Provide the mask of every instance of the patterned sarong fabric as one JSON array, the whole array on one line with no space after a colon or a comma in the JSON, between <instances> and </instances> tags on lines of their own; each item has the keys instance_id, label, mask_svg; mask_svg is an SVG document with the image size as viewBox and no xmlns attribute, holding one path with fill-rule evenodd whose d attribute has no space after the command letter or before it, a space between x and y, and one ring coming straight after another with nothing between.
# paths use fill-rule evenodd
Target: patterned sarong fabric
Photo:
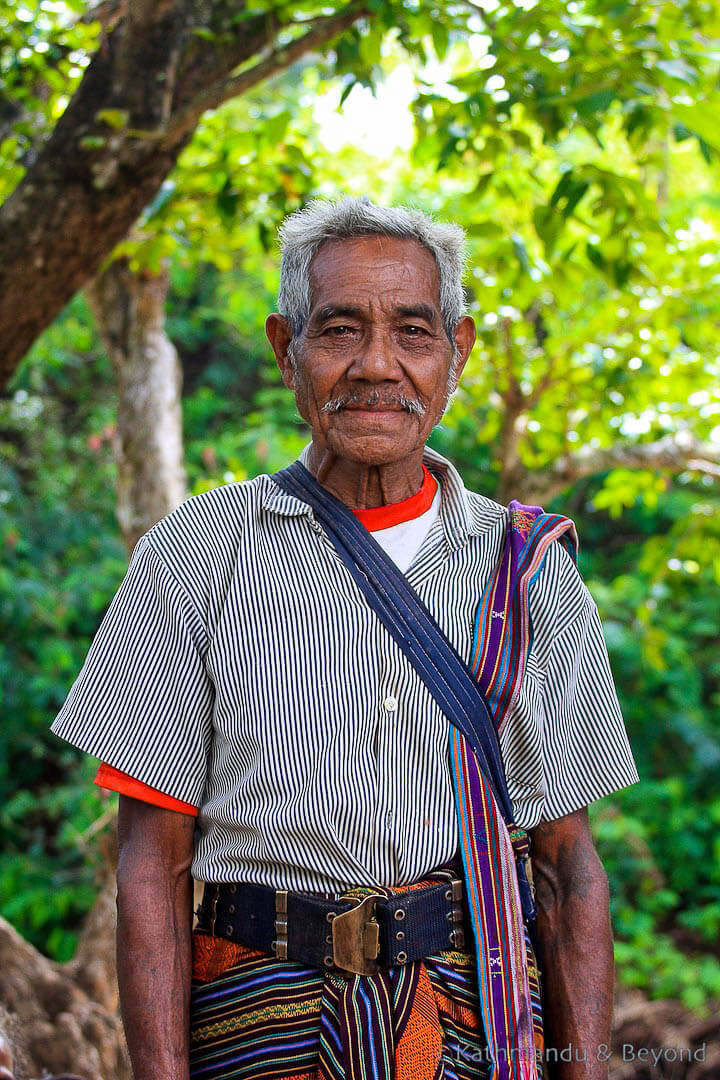
<instances>
[{"instance_id":1,"label":"patterned sarong fabric","mask_svg":"<svg viewBox=\"0 0 720 1080\"><path fill-rule=\"evenodd\" d=\"M489 1076L485 1041L478 1007L477 972L473 954L457 950L442 951L417 962L369 976L344 975L336 971L320 971L196 931L193 940L193 983L191 1009L191 1079L198 1080L395 1080L476 1080ZM409 887L371 890L393 896L447 879L440 871ZM370 890L356 889L345 895L361 896Z\"/></svg>"}]
</instances>

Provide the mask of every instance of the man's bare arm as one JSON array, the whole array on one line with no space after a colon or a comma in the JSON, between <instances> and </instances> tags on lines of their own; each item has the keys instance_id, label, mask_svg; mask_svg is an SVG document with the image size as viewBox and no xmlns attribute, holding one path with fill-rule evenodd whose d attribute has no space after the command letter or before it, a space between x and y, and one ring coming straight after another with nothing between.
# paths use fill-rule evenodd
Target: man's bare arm
<instances>
[{"instance_id":1,"label":"man's bare arm","mask_svg":"<svg viewBox=\"0 0 720 1080\"><path fill-rule=\"evenodd\" d=\"M608 1066L604 1053L610 1041L613 1003L614 966L607 877L593 845L586 807L557 820L541 824L531 831L531 850L538 912L537 931L544 986L543 999L546 1024L546 1047L550 1048L547 1072L549 1076L563 1080L600 1080L607 1076ZM561 1050L570 1057L570 1061L559 1059Z\"/></svg>"},{"instance_id":2,"label":"man's bare arm","mask_svg":"<svg viewBox=\"0 0 720 1080\"><path fill-rule=\"evenodd\" d=\"M135 1080L189 1080L189 1006L191 973L192 881L189 871L192 858L195 818L120 795L118 826L118 906L117 961L121 1008Z\"/></svg>"}]
</instances>

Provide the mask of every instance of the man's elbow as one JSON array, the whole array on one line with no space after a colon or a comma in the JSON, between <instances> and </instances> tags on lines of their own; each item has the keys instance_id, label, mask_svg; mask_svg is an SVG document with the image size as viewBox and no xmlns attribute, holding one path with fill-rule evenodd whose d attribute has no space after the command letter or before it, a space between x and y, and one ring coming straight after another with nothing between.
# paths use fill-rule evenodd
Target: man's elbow
<instances>
[{"instance_id":1,"label":"man's elbow","mask_svg":"<svg viewBox=\"0 0 720 1080\"><path fill-rule=\"evenodd\" d=\"M149 896L174 902L180 893L184 895L188 888L193 851L194 819L182 814L138 803L132 799L125 801L121 796L118 831L118 862L116 875L118 911L130 911L139 904L146 903Z\"/></svg>"},{"instance_id":2,"label":"man's elbow","mask_svg":"<svg viewBox=\"0 0 720 1080\"><path fill-rule=\"evenodd\" d=\"M581 911L593 922L609 920L609 884L607 875L593 844L587 820L586 810L537 828L533 837L533 868L539 917L552 917L553 921Z\"/></svg>"}]
</instances>

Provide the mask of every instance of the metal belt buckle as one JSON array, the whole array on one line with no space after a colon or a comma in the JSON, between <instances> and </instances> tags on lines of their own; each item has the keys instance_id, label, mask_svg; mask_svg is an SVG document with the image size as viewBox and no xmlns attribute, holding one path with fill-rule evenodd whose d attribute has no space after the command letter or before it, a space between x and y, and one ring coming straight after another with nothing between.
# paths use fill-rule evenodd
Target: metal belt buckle
<instances>
[{"instance_id":1,"label":"metal belt buckle","mask_svg":"<svg viewBox=\"0 0 720 1080\"><path fill-rule=\"evenodd\" d=\"M336 967L355 974L368 975L376 973L378 969L377 958L379 950L379 924L371 921L376 902L385 898L377 894L370 894L361 900L352 899L353 906L350 910L336 915L332 921L333 962Z\"/></svg>"}]
</instances>

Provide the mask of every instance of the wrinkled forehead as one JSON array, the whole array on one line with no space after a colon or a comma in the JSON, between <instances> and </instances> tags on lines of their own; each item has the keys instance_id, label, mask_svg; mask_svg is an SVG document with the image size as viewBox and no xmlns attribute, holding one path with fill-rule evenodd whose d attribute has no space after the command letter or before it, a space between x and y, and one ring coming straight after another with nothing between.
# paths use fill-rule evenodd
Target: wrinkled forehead
<instances>
[{"instance_id":1,"label":"wrinkled forehead","mask_svg":"<svg viewBox=\"0 0 720 1080\"><path fill-rule=\"evenodd\" d=\"M439 314L440 309L438 268L434 255L416 239L370 235L361 237L328 239L323 242L314 255L310 268L311 312L321 306L390 302L400 306L427 305Z\"/></svg>"}]
</instances>

